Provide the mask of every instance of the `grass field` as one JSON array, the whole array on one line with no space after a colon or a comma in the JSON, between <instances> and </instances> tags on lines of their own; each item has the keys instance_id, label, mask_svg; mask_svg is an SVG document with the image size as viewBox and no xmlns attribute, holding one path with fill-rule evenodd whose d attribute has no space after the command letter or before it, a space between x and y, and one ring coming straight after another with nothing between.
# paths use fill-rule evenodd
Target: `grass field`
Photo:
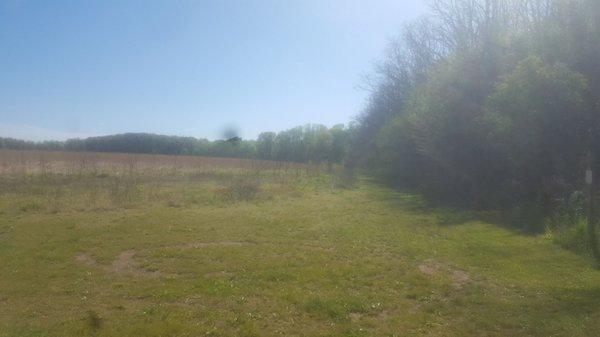
<instances>
[{"instance_id":1,"label":"grass field","mask_svg":"<svg viewBox=\"0 0 600 337\"><path fill-rule=\"evenodd\" d=\"M395 192L362 178L355 181L331 168L252 161L184 157L8 152L0 152L0 336L482 336L600 336L600 274L588 259L563 250L542 237L525 236L457 211L428 207L416 196Z\"/></svg>"}]
</instances>

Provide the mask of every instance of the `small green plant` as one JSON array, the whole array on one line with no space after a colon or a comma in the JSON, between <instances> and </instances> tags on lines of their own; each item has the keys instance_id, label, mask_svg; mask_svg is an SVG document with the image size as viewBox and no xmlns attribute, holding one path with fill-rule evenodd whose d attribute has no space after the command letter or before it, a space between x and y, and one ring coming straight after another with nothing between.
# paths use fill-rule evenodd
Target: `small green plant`
<instances>
[{"instance_id":1,"label":"small green plant","mask_svg":"<svg viewBox=\"0 0 600 337\"><path fill-rule=\"evenodd\" d=\"M29 202L28 202L20 207L20 210L23 212L35 212L41 210L42 206L38 201L34 200Z\"/></svg>"},{"instance_id":2,"label":"small green plant","mask_svg":"<svg viewBox=\"0 0 600 337\"><path fill-rule=\"evenodd\" d=\"M545 233L546 237L551 238L553 242L566 249L582 255L586 255L591 254L588 234L587 221L584 210L584 205L585 199L583 193L578 191L573 193L567 198L561 202L557 210L551 216L546 218L545 223Z\"/></svg>"},{"instance_id":3,"label":"small green plant","mask_svg":"<svg viewBox=\"0 0 600 337\"><path fill-rule=\"evenodd\" d=\"M591 253L589 244L587 228L587 220L583 218L579 218L575 223L564 223L560 226L549 227L546 232L546 236L552 239L553 242L566 249L582 255L587 255Z\"/></svg>"}]
</instances>

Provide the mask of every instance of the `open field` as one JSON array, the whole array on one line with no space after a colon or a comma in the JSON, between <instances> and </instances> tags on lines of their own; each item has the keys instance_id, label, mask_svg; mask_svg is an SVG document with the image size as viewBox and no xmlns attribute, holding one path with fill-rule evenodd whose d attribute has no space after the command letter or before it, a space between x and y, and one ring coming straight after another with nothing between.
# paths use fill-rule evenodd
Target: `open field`
<instances>
[{"instance_id":1,"label":"open field","mask_svg":"<svg viewBox=\"0 0 600 337\"><path fill-rule=\"evenodd\" d=\"M418 197L389 190L363 178L356 181L333 168L213 158L3 151L0 157L0 336L438 336L598 336L600 332L600 274L587 259L564 250L543 238L521 235L457 211L428 207Z\"/></svg>"}]
</instances>

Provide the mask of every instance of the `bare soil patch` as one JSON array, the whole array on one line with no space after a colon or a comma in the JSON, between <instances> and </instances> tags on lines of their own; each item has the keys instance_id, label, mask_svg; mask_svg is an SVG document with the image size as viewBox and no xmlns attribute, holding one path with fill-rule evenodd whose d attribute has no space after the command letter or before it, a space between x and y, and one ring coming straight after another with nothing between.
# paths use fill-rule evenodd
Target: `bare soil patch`
<instances>
[{"instance_id":1,"label":"bare soil patch","mask_svg":"<svg viewBox=\"0 0 600 337\"><path fill-rule=\"evenodd\" d=\"M453 285L457 287L461 287L471 282L471 276L466 272L446 264L441 263L436 261L427 261L427 262L420 264L418 268L420 272L428 277L433 278L442 275L448 277L452 280Z\"/></svg>"},{"instance_id":2,"label":"bare soil patch","mask_svg":"<svg viewBox=\"0 0 600 337\"><path fill-rule=\"evenodd\" d=\"M133 250L128 250L119 254L119 256L113 261L111 265L105 268L107 271L120 274L130 274L140 276L158 276L158 273L156 271L152 271L142 268L139 264L134 258L136 252Z\"/></svg>"},{"instance_id":3,"label":"bare soil patch","mask_svg":"<svg viewBox=\"0 0 600 337\"><path fill-rule=\"evenodd\" d=\"M355 313L353 312L348 315L349 318L352 323L358 323L361 319L363 315L359 313Z\"/></svg>"},{"instance_id":4,"label":"bare soil patch","mask_svg":"<svg viewBox=\"0 0 600 337\"><path fill-rule=\"evenodd\" d=\"M109 273L124 274L139 276L149 276L154 277L159 275L157 271L152 271L142 268L134 258L136 252L133 250L128 250L119 254L117 258L109 265L105 265L101 266L102 270ZM101 265L86 253L80 252L75 255L75 260L80 263L89 267L97 267Z\"/></svg>"},{"instance_id":5,"label":"bare soil patch","mask_svg":"<svg viewBox=\"0 0 600 337\"><path fill-rule=\"evenodd\" d=\"M85 265L89 267L93 267L97 266L97 262L87 254L82 252L78 252L75 256L75 260L79 263Z\"/></svg>"}]
</instances>

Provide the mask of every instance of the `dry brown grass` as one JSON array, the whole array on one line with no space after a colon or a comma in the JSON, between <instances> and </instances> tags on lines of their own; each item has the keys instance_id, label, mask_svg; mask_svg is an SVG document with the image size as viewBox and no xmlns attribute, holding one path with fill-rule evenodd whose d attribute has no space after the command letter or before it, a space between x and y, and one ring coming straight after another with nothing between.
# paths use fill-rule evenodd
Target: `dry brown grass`
<instances>
[{"instance_id":1,"label":"dry brown grass","mask_svg":"<svg viewBox=\"0 0 600 337\"><path fill-rule=\"evenodd\" d=\"M168 172L174 172L190 170L199 170L234 169L255 171L260 170L310 170L315 168L304 164L246 159L210 157L142 154L106 153L78 152L34 151L0 150L0 174L15 173L64 174L66 173L101 172L107 171L115 172L156 170Z\"/></svg>"},{"instance_id":2,"label":"dry brown grass","mask_svg":"<svg viewBox=\"0 0 600 337\"><path fill-rule=\"evenodd\" d=\"M296 194L308 184L329 185L318 180L327 176L327 167L292 163L229 158L109 153L29 151L0 150L0 211L43 212L57 213L67 210L99 210L136 207L148 204L165 204L171 207L179 207L197 204L225 204L245 201L270 199L274 194Z\"/></svg>"}]
</instances>

